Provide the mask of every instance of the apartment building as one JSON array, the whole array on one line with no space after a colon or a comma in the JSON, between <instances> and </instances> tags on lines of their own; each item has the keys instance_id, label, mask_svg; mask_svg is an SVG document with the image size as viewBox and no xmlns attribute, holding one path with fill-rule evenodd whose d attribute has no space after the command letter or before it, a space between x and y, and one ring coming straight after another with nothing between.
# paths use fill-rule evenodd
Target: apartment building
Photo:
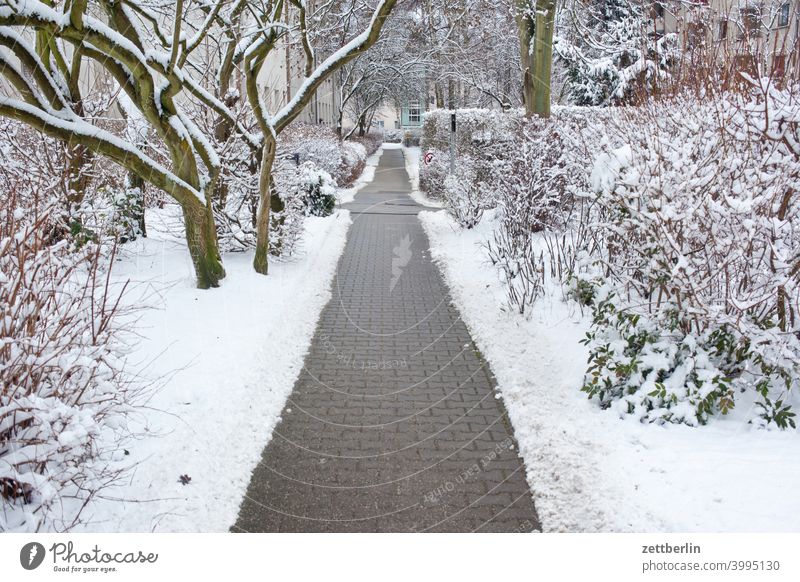
<instances>
[{"instance_id":1,"label":"apartment building","mask_svg":"<svg viewBox=\"0 0 800 582\"><path fill-rule=\"evenodd\" d=\"M295 95L305 80L305 67L304 54L299 45L298 35L293 32L282 39L268 57L259 79L263 100L270 112L275 113ZM337 117L338 106L335 75L320 87L299 118L301 122L335 125ZM86 59L78 82L82 94L86 95L106 93L115 94L114 80L103 67L94 61ZM212 68L219 60L220 56L218 44L215 40L206 39L197 50ZM105 115L114 118L124 117L124 105L114 100ZM0 94L16 96L16 90L4 75L0 75ZM234 78L242 96L246 93L244 76L236 72ZM0 46L0 51L13 62L17 61L6 47ZM72 58L71 46L64 44L65 55L68 60ZM170 19L164 16L164 22L168 24ZM29 31L30 39L33 42L33 33Z\"/></svg>"},{"instance_id":2,"label":"apartment building","mask_svg":"<svg viewBox=\"0 0 800 582\"><path fill-rule=\"evenodd\" d=\"M287 21L294 30L281 39L267 59L259 79L264 101L269 109L274 112L289 102L301 87L305 79L306 58L300 40L298 21L291 21L292 15L297 18L296 12L290 12L290 7L288 2L285 8ZM301 122L335 126L338 115L338 91L336 85L336 75L332 75L317 91L298 119ZM306 9L309 14L314 14L318 0L306 0ZM315 55L315 67L328 56L317 51Z\"/></svg>"},{"instance_id":3,"label":"apartment building","mask_svg":"<svg viewBox=\"0 0 800 582\"><path fill-rule=\"evenodd\" d=\"M677 35L679 45L685 55L710 55L734 64L747 72L783 77L790 68L794 71L798 66L798 36L800 32L800 0L654 0L652 8L653 34L658 37L672 32Z\"/></svg>"}]
</instances>

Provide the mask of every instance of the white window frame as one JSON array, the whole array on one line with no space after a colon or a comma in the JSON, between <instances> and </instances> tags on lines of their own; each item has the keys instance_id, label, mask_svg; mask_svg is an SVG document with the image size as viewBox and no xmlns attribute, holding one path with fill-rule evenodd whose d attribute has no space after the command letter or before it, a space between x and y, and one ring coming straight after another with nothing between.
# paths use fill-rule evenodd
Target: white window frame
<instances>
[{"instance_id":1,"label":"white window frame","mask_svg":"<svg viewBox=\"0 0 800 582\"><path fill-rule=\"evenodd\" d=\"M784 28L789 26L791 10L791 6L790 2L785 2L781 4L778 10L777 21L777 28Z\"/></svg>"},{"instance_id":2,"label":"white window frame","mask_svg":"<svg viewBox=\"0 0 800 582\"><path fill-rule=\"evenodd\" d=\"M414 101L409 104L409 123L421 123L421 106L419 101Z\"/></svg>"}]
</instances>

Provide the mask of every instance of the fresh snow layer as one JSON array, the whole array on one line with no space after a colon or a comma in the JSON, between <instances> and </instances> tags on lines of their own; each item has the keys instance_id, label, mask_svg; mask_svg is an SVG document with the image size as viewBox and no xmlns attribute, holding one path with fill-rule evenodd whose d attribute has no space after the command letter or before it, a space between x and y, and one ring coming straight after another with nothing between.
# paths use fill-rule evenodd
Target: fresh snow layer
<instances>
[{"instance_id":1,"label":"fresh snow layer","mask_svg":"<svg viewBox=\"0 0 800 582\"><path fill-rule=\"evenodd\" d=\"M164 383L145 410L138 412L133 429L148 433L128 447L135 470L124 485L105 494L114 499L96 501L83 512L81 530L129 532L215 532L228 530L234 522L252 472L260 458L301 369L321 310L330 298L330 286L351 219L345 210L326 218L308 218L302 245L297 257L285 262L273 261L267 278L252 271L252 253L232 254L223 257L227 274L220 289L205 291L195 289L190 257L184 243L165 233L174 231L180 215L176 206L168 206L162 211L147 211L149 238L123 247L124 255L113 268L115 281L132 280L125 302L151 307L140 312L135 326L142 339L129 360L131 367L141 369L146 378ZM187 486L178 482L181 474L192 478Z\"/></svg>"},{"instance_id":2,"label":"fresh snow layer","mask_svg":"<svg viewBox=\"0 0 800 582\"><path fill-rule=\"evenodd\" d=\"M481 247L491 236L494 217L490 212L476 229L460 231L445 212L423 212L420 217L431 241L432 256L440 265L454 300L480 349L488 360L511 419L539 515L545 531L741 532L800 531L800 432L758 430L738 421L720 418L703 427L645 425L601 410L579 390L589 350L579 343L590 323L562 299L560 289L553 288L537 303L529 320L506 308L505 289Z\"/></svg>"},{"instance_id":3,"label":"fresh snow layer","mask_svg":"<svg viewBox=\"0 0 800 582\"><path fill-rule=\"evenodd\" d=\"M367 159L364 170L361 175L351 186L338 190L336 194L336 199L339 204L345 204L353 201L357 193L374 179L375 173L380 161L385 146L383 146Z\"/></svg>"}]
</instances>

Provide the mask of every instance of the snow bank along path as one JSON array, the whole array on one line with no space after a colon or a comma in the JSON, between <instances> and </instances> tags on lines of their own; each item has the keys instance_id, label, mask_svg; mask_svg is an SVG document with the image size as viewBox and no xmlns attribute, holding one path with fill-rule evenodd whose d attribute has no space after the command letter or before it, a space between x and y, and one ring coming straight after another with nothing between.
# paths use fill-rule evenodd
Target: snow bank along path
<instances>
[{"instance_id":1,"label":"snow bank along path","mask_svg":"<svg viewBox=\"0 0 800 582\"><path fill-rule=\"evenodd\" d=\"M300 254L287 262L272 262L268 278L253 273L251 252L224 256L227 275L220 290L200 291L194 288L192 267L184 243L166 234L176 228L159 228L159 222L179 223L179 208L168 206L165 210L147 213L149 238L133 244L113 270L116 281L133 280L125 301L134 304L146 303L153 308L142 312L136 327L143 339L129 360L150 378L165 377L165 385L150 403L151 409L137 415L137 428L151 434L129 447L130 459L139 464L129 482L108 494L127 501L97 501L83 513L85 531L164 532L227 531L233 523L252 471L279 418L280 413L298 375L321 309L331 297L330 284L351 221L346 210L325 218L308 218ZM178 481L181 474L192 478L186 486Z\"/></svg>"}]
</instances>

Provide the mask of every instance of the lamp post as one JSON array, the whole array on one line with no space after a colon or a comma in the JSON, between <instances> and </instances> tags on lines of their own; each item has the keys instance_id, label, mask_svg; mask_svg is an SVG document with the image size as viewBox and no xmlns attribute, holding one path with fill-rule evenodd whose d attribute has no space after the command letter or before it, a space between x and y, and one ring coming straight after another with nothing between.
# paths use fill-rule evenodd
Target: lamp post
<instances>
[{"instance_id":1,"label":"lamp post","mask_svg":"<svg viewBox=\"0 0 800 582\"><path fill-rule=\"evenodd\" d=\"M456 136L456 114L454 110L451 114L451 118L450 145L450 175L453 175L455 172L455 166L456 144L455 138Z\"/></svg>"}]
</instances>

